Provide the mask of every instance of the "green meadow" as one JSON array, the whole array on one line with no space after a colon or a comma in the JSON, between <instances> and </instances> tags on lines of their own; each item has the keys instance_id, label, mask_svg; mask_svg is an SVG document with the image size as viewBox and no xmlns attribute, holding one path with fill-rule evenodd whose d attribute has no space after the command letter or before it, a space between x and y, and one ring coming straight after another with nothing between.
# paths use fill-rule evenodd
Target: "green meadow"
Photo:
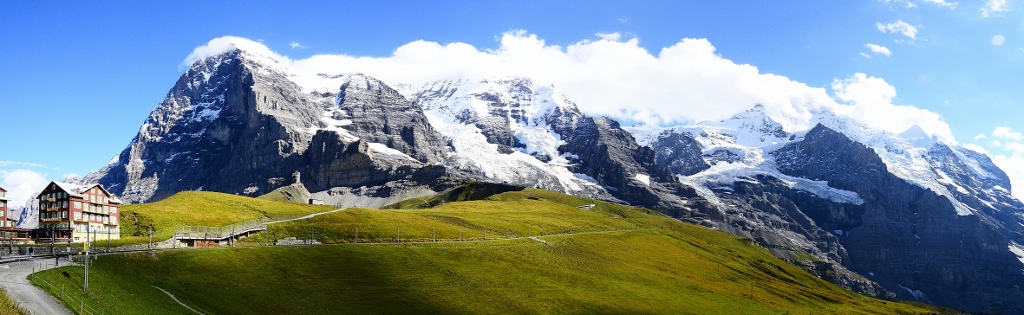
<instances>
[{"instance_id":1,"label":"green meadow","mask_svg":"<svg viewBox=\"0 0 1024 315\"><path fill-rule=\"evenodd\" d=\"M866 297L840 288L815 277L739 237L674 220L656 212L538 190L529 189L498 194L482 200L443 203L427 209L352 209L270 226L271 237L315 238L326 245L264 247L259 235L242 247L191 249L99 257L92 265L89 292L81 292L82 267L67 267L40 272L32 282L58 297L61 285L68 304L86 299L87 306L105 314L182 314L191 312L171 300L160 288L171 293L188 306L207 314L280 314L509 313L580 314L606 313L653 314L908 314L936 313L937 309ZM594 204L589 210L578 207Z\"/></svg>"}]
</instances>

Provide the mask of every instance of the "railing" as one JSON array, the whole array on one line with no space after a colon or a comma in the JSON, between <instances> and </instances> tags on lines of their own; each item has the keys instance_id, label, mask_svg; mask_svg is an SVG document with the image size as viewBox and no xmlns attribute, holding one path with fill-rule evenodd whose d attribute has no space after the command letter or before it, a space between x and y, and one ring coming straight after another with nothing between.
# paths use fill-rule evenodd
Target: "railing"
<instances>
[{"instance_id":1,"label":"railing","mask_svg":"<svg viewBox=\"0 0 1024 315\"><path fill-rule=\"evenodd\" d=\"M255 220L238 223L226 226L215 227L203 226L181 226L175 227L174 238L179 240L186 239L213 240L222 240L255 231L266 230L269 219L263 218Z\"/></svg>"}]
</instances>

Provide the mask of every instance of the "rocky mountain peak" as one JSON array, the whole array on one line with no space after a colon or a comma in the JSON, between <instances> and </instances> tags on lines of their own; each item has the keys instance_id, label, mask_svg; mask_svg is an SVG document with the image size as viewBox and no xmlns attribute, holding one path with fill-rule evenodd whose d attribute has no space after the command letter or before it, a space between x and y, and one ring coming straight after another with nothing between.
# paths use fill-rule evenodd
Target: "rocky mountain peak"
<instances>
[{"instance_id":1,"label":"rocky mountain peak","mask_svg":"<svg viewBox=\"0 0 1024 315\"><path fill-rule=\"evenodd\" d=\"M391 104L407 102L402 94L381 81L375 78L360 73L348 75L344 82L340 87L337 99L337 104L366 103L384 103Z\"/></svg>"}]
</instances>

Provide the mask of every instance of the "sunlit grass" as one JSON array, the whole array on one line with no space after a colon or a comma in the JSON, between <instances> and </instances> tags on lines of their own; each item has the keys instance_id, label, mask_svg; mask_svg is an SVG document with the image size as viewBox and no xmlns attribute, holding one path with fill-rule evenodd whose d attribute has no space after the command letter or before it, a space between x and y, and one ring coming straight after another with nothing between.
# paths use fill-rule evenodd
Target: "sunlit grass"
<instances>
[{"instance_id":1,"label":"sunlit grass","mask_svg":"<svg viewBox=\"0 0 1024 315\"><path fill-rule=\"evenodd\" d=\"M90 281L98 285L87 294L104 313L131 314L185 313L153 286L164 288L189 305L207 314L444 313L613 313L780 314L914 314L935 312L930 308L870 298L850 292L815 277L739 237L680 222L651 211L536 190L500 194L486 200L452 203L430 209L408 210L353 209L273 226L273 236L308 238L312 226L319 241L336 245L217 248L166 251L158 253L104 256L94 263ZM82 283L80 266L44 271L41 278L57 283ZM352 244L356 227L360 232L359 242L382 242L387 244ZM591 211L576 207L595 203ZM399 227L404 244L396 244ZM488 241L483 241L484 230L489 231ZM249 244L263 243L257 236ZM527 235L540 235L536 239L522 238Z\"/></svg>"}]
</instances>

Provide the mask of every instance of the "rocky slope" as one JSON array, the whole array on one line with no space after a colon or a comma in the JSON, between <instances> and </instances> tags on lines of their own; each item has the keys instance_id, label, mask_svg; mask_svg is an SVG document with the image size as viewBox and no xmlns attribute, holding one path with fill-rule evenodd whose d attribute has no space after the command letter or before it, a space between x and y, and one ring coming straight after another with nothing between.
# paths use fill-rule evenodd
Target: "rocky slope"
<instances>
[{"instance_id":1,"label":"rocky slope","mask_svg":"<svg viewBox=\"0 0 1024 315\"><path fill-rule=\"evenodd\" d=\"M725 121L701 123L695 126L669 129L636 128L634 132L663 156L700 149L702 158L710 167L690 162L699 171L691 175L679 175L680 180L691 184L724 214L714 215L715 209L699 208L693 212L712 218L708 225L753 238L777 255L803 265L823 278L864 293L889 295L972 311L1004 313L1024 313L1021 301L1024 261L1018 252L1024 225L1024 205L1009 194L1009 179L986 156L934 139L916 128L898 135L868 129L829 112L817 113L819 124L809 131L785 132L760 106ZM658 159L664 166L690 158Z\"/></svg>"},{"instance_id":2,"label":"rocky slope","mask_svg":"<svg viewBox=\"0 0 1024 315\"><path fill-rule=\"evenodd\" d=\"M445 175L443 168L430 167L443 158L446 148L421 111L395 91L376 79L360 75L333 77L340 87L334 92L309 92L294 82L293 74L268 57L243 50L234 50L198 61L181 77L161 104L155 109L127 148L106 166L81 180L103 184L130 203L157 200L182 190L211 190L256 196L291 183L292 173L310 174L303 183L313 191L322 191L341 186L351 187L437 183L436 179ZM382 195L377 191L367 191L354 194Z\"/></svg>"}]
</instances>

